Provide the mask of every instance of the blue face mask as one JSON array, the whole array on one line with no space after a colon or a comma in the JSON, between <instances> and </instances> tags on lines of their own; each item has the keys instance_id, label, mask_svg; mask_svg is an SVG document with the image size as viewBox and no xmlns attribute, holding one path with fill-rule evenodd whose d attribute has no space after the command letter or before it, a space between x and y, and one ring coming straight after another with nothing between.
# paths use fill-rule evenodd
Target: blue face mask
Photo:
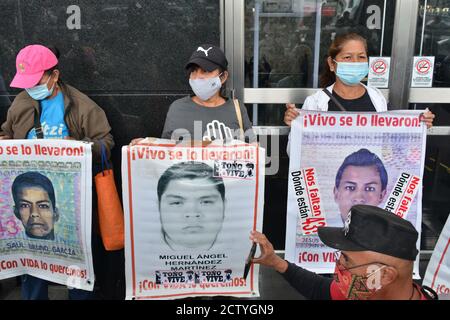
<instances>
[{"instance_id":1,"label":"blue face mask","mask_svg":"<svg viewBox=\"0 0 450 320\"><path fill-rule=\"evenodd\" d=\"M192 89L196 96L200 98L203 101L207 101L219 91L222 85L219 75L215 77L211 78L201 79L189 79L189 83Z\"/></svg>"},{"instance_id":2,"label":"blue face mask","mask_svg":"<svg viewBox=\"0 0 450 320\"><path fill-rule=\"evenodd\" d=\"M51 77L49 77L49 78L45 84L34 86L36 87L25 89L33 100L43 100L52 95L55 86L54 86L49 90L47 86L49 81Z\"/></svg>"},{"instance_id":3,"label":"blue face mask","mask_svg":"<svg viewBox=\"0 0 450 320\"><path fill-rule=\"evenodd\" d=\"M354 86L359 84L364 77L366 77L369 71L369 67L367 62L338 62L334 60L337 64L336 76L345 84L350 86Z\"/></svg>"}]
</instances>

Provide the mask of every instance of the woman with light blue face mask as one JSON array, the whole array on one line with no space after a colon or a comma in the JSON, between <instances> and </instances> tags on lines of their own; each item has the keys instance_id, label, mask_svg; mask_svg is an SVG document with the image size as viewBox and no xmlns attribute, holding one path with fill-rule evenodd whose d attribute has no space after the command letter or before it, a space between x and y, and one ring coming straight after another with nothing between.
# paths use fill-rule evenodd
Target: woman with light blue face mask
<instances>
[{"instance_id":1,"label":"woman with light blue face mask","mask_svg":"<svg viewBox=\"0 0 450 320\"><path fill-rule=\"evenodd\" d=\"M301 110L330 111L343 111L341 107L350 112L384 112L388 110L388 104L382 93L376 88L366 86L361 82L367 75L369 71L367 42L363 37L355 33L350 33L337 36L330 46L324 71L320 77L321 87L326 89L329 94L321 90L306 99L304 104ZM284 118L285 123L290 126L292 121L299 115L299 111L294 104L286 104L287 108ZM429 129L431 127L435 116L427 109L424 113L424 121ZM333 95L331 99L329 95Z\"/></svg>"},{"instance_id":2,"label":"woman with light blue face mask","mask_svg":"<svg viewBox=\"0 0 450 320\"><path fill-rule=\"evenodd\" d=\"M110 133L111 129L104 112L96 103L78 90L62 81L59 66L59 52L57 48L40 45L29 45L20 50L16 58L16 73L10 85L14 88L23 89L17 96L9 109L6 121L2 124L0 132L0 139L54 139L81 140L93 142L93 149L94 161L101 160L101 140L106 146L108 155L114 144L113 139Z\"/></svg>"},{"instance_id":3,"label":"woman with light blue face mask","mask_svg":"<svg viewBox=\"0 0 450 320\"><path fill-rule=\"evenodd\" d=\"M225 94L225 84L229 76L228 68L228 62L223 52L219 47L209 44L204 44L196 47L185 67L189 78L188 82L194 94L177 100L172 103L167 114L163 131L162 138L178 141L183 140L205 141L238 139L250 142L255 142L256 138L244 104L236 100L228 98ZM132 140L131 145L141 142L142 138Z\"/></svg>"}]
</instances>

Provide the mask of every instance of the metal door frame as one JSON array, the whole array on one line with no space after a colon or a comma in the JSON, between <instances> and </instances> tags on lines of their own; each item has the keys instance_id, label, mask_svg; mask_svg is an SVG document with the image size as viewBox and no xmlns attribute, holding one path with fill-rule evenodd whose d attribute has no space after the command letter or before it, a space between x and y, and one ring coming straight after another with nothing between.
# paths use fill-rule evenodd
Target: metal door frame
<instances>
[{"instance_id":1,"label":"metal door frame","mask_svg":"<svg viewBox=\"0 0 450 320\"><path fill-rule=\"evenodd\" d=\"M419 7L419 0L397 0L395 12L391 61L390 84L389 89L380 89L385 97L389 99L392 105L399 109L406 109L410 103L450 103L450 88L411 88L412 67L416 37L416 30ZM228 86L234 92L235 96L247 104L284 104L290 102L300 104L304 102L306 97L321 89L303 88L244 88L245 72L244 68L245 52L245 27L244 23L245 17L245 0L221 0L221 28L222 32L221 43L229 60L229 67L230 75ZM257 132L275 129L282 129L282 134L287 134L288 128L269 126L264 126L254 123ZM450 127L435 127L428 133L434 135L449 135Z\"/></svg>"},{"instance_id":2,"label":"metal door frame","mask_svg":"<svg viewBox=\"0 0 450 320\"><path fill-rule=\"evenodd\" d=\"M399 109L408 108L410 103L450 103L450 88L411 88L412 67L416 37L417 22L420 0L397 0L395 12L391 58L390 84L389 89L380 89L384 96ZM306 97L321 89L303 88L245 88L245 72L244 68L245 52L245 27L244 23L245 17L245 0L221 0L221 44L229 60L229 67L230 75L227 87L240 99L246 104L284 104L290 102L300 104L304 103ZM286 135L290 132L287 126L262 126L254 122L254 128L257 134L266 135ZM428 135L446 136L450 135L450 126L436 126L428 130ZM422 258L430 258L432 251L421 250ZM278 253L284 253L281 249Z\"/></svg>"}]
</instances>

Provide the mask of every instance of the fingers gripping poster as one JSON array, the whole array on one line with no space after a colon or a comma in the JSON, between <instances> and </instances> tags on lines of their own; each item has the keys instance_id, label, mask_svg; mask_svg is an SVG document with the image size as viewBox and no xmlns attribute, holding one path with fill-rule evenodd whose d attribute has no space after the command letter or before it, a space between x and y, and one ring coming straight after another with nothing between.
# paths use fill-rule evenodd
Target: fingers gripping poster
<instances>
[{"instance_id":1,"label":"fingers gripping poster","mask_svg":"<svg viewBox=\"0 0 450 320\"><path fill-rule=\"evenodd\" d=\"M320 273L333 273L335 264L333 250L322 243L316 233L319 226L343 227L351 207L357 204L362 204L378 206L396 214L412 222L420 234L421 228L422 183L426 138L426 128L422 121L420 112L412 111L403 111L383 113L326 113L302 111L300 116L292 123L288 188L288 199L286 249L286 259L310 270ZM418 259L415 264L415 277L418 278ZM420 249L420 236L416 246Z\"/></svg>"},{"instance_id":2,"label":"fingers gripping poster","mask_svg":"<svg viewBox=\"0 0 450 320\"><path fill-rule=\"evenodd\" d=\"M92 183L91 162L91 144L75 141L35 140L2 140L0 147L0 280L26 274L53 282L76 288L92 291L94 283L91 249L91 187Z\"/></svg>"},{"instance_id":3,"label":"fingers gripping poster","mask_svg":"<svg viewBox=\"0 0 450 320\"><path fill-rule=\"evenodd\" d=\"M265 150L257 146L239 143L227 146L212 144L206 147L176 146L168 140L159 140L158 143L123 147L122 155L123 192L125 216L125 239L127 299L173 299L197 296L215 296L258 297L258 266L253 264L247 277L243 279L245 262L252 244L249 239L250 230L262 229L264 186Z\"/></svg>"}]
</instances>

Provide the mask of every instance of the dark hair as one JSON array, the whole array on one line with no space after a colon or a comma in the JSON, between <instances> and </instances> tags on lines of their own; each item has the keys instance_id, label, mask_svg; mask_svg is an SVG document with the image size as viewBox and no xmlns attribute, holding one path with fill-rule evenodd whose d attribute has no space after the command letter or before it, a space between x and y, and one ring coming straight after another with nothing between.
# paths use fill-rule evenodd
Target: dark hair
<instances>
[{"instance_id":1,"label":"dark hair","mask_svg":"<svg viewBox=\"0 0 450 320\"><path fill-rule=\"evenodd\" d=\"M193 72L198 69L202 67L194 63L192 63L186 68L187 74L188 76ZM219 69L219 73L223 73L224 71L228 71L228 69L218 65L217 66L218 71Z\"/></svg>"},{"instance_id":2,"label":"dark hair","mask_svg":"<svg viewBox=\"0 0 450 320\"><path fill-rule=\"evenodd\" d=\"M68 114L68 112L71 108L75 106L76 102L73 98L65 82L62 80L61 71L59 68L59 64L57 64L57 65L45 71L45 74L49 75L53 73L56 70L60 71L59 72L59 77L57 83L61 89L61 92L62 90L64 96L68 99L69 103L65 113ZM60 55L60 51L59 50L56 46L50 45L46 46L49 50L53 52L58 60L59 60Z\"/></svg>"},{"instance_id":3,"label":"dark hair","mask_svg":"<svg viewBox=\"0 0 450 320\"><path fill-rule=\"evenodd\" d=\"M56 206L55 192L54 191L53 185L49 178L37 172L26 172L16 177L12 185L12 193L15 204L17 205L19 200L18 197L19 193L25 188L39 187L40 188L47 192L48 195L52 204L53 210L55 210Z\"/></svg>"},{"instance_id":4,"label":"dark hair","mask_svg":"<svg viewBox=\"0 0 450 320\"><path fill-rule=\"evenodd\" d=\"M335 181L335 187L337 188L339 187L344 170L349 166L357 166L361 167L372 166L376 166L378 173L379 173L382 187L382 190L385 190L387 185L388 179L388 175L386 170L382 162L379 157L375 154L368 150L363 148L351 154L344 159L344 161L338 170Z\"/></svg>"},{"instance_id":5,"label":"dark hair","mask_svg":"<svg viewBox=\"0 0 450 320\"><path fill-rule=\"evenodd\" d=\"M47 46L47 47L56 57L59 61L60 53L59 49L55 46ZM53 67L47 70L45 70L45 74L50 74L55 70L59 70L59 64L58 64Z\"/></svg>"},{"instance_id":6,"label":"dark hair","mask_svg":"<svg viewBox=\"0 0 450 320\"><path fill-rule=\"evenodd\" d=\"M328 55L325 60L324 67L323 71L320 76L320 86L323 88L327 87L334 83L336 79L335 73L330 70L328 63L328 57L335 59L336 57L341 51L345 44L349 41L355 40L356 41L361 41L364 45L367 54L368 49L367 42L365 38L358 34L353 32L342 34L343 35L338 35L331 44L328 50Z\"/></svg>"},{"instance_id":7,"label":"dark hair","mask_svg":"<svg viewBox=\"0 0 450 320\"><path fill-rule=\"evenodd\" d=\"M222 177L215 177L213 170L210 166L201 162L189 161L175 164L170 167L163 173L159 179L157 187L158 201L160 202L163 194L167 188L168 184L173 180L186 179L200 179L202 178L207 179L214 183L221 196L222 200L226 199L225 198L225 188L224 183Z\"/></svg>"},{"instance_id":8,"label":"dark hair","mask_svg":"<svg viewBox=\"0 0 450 320\"><path fill-rule=\"evenodd\" d=\"M59 60L60 56L60 52L58 48L57 47L53 45L50 45L46 47L55 55L58 60Z\"/></svg>"},{"instance_id":9,"label":"dark hair","mask_svg":"<svg viewBox=\"0 0 450 320\"><path fill-rule=\"evenodd\" d=\"M46 46L56 57L59 60L60 55L60 51L59 50L56 46L50 45L48 46ZM51 68L47 70L45 70L44 74L49 75L50 75L56 70L58 70L60 72L59 66L59 62L58 64ZM60 74L58 81L58 85L62 86L63 84L63 82Z\"/></svg>"}]
</instances>

